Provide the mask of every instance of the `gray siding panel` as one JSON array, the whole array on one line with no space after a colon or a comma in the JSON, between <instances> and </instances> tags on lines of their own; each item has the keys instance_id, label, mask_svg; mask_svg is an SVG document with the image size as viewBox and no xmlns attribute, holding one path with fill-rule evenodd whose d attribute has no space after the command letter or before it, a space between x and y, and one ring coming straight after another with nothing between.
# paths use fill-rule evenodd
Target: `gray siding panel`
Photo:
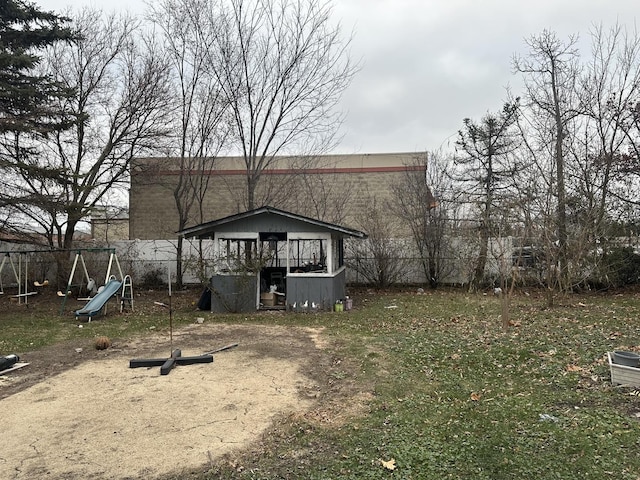
<instances>
[{"instance_id":1,"label":"gray siding panel","mask_svg":"<svg viewBox=\"0 0 640 480\"><path fill-rule=\"evenodd\" d=\"M306 276L304 277L288 276L286 280L287 288L287 303L288 307L296 311L304 309L303 305L307 305L309 311L314 303L318 309L327 310L331 310L336 301L344 299L346 290L346 278L345 271L341 270L338 274L332 277L325 276L319 277Z\"/></svg>"},{"instance_id":2,"label":"gray siding panel","mask_svg":"<svg viewBox=\"0 0 640 480\"><path fill-rule=\"evenodd\" d=\"M216 228L216 232L226 233L231 232L304 232L312 233L323 232L330 232L331 230L320 227L319 226L292 219L270 214L264 214L258 216L237 220L227 225L221 225Z\"/></svg>"},{"instance_id":3,"label":"gray siding panel","mask_svg":"<svg viewBox=\"0 0 640 480\"><path fill-rule=\"evenodd\" d=\"M211 311L217 313L224 313L249 312L256 311L257 307L257 276L253 275L214 275L211 279Z\"/></svg>"}]
</instances>

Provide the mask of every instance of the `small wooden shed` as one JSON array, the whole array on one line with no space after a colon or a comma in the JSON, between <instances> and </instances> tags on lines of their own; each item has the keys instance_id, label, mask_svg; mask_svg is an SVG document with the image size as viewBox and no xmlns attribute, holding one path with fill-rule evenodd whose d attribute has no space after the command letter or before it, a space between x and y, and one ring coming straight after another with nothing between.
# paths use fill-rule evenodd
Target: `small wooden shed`
<instances>
[{"instance_id":1,"label":"small wooden shed","mask_svg":"<svg viewBox=\"0 0 640 480\"><path fill-rule=\"evenodd\" d=\"M197 225L178 233L186 238L213 239L214 272L210 280L211 298L211 310L215 312L241 312L259 309L322 310L331 309L337 301L345 299L346 287L346 268L344 264L344 239L348 237L366 239L366 234L360 231L267 206Z\"/></svg>"}]
</instances>

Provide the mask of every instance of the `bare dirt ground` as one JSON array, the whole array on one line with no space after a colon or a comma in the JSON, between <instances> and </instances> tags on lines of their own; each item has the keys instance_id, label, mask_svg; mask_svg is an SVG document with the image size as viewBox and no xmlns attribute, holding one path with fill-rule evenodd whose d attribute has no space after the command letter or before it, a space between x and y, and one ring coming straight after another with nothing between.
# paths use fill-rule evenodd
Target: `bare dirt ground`
<instances>
[{"instance_id":1,"label":"bare dirt ground","mask_svg":"<svg viewBox=\"0 0 640 480\"><path fill-rule=\"evenodd\" d=\"M167 375L161 376L159 367L129 369L129 359L167 357L171 349L168 338L158 335L115 344L107 350L97 351L88 344L78 354L78 342L65 343L33 352L23 358L31 365L0 377L0 404L3 444L0 450L0 479L123 479L154 478L181 471L205 471L210 463L235 449L245 448L255 442L274 420L318 408L326 389L327 374L333 360L325 348L321 331L307 328L215 324L207 318L203 324L193 324L173 332L173 348L180 348L183 356L195 355L232 343L239 343L237 348L215 354L213 363L177 366Z\"/></svg>"}]
</instances>

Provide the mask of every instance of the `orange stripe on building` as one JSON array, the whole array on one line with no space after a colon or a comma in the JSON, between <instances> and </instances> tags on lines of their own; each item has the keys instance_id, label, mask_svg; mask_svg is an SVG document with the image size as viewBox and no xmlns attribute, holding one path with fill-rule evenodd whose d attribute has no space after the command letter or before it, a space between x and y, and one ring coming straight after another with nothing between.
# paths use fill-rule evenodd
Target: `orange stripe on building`
<instances>
[{"instance_id":1,"label":"orange stripe on building","mask_svg":"<svg viewBox=\"0 0 640 480\"><path fill-rule=\"evenodd\" d=\"M304 174L347 174L370 173L388 173L408 171L424 171L424 166L416 165L418 166L401 166L379 167L358 167L336 168L295 169L291 168L287 169L266 169L261 172L262 175L281 175ZM202 173L211 176L221 176L246 175L247 171L244 169L223 169L219 170L207 170L203 172L193 171L190 174L195 175ZM154 172L154 175L176 176L182 173L180 170L161 170Z\"/></svg>"}]
</instances>

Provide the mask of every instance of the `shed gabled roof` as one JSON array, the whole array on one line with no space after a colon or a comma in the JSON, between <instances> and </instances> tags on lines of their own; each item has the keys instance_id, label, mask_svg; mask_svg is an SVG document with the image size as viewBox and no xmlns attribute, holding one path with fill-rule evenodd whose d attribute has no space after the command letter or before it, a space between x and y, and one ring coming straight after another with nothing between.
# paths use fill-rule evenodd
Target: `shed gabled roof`
<instances>
[{"instance_id":1,"label":"shed gabled roof","mask_svg":"<svg viewBox=\"0 0 640 480\"><path fill-rule=\"evenodd\" d=\"M367 236L364 232L315 219L279 209L269 206L264 206L259 208L236 214L184 229L177 234L186 238L197 237L202 238L211 237L216 230L223 225L227 226L236 222L267 214L278 216L285 218L291 219L320 227L324 230L328 230L334 232L344 235L359 238L366 238Z\"/></svg>"}]
</instances>

